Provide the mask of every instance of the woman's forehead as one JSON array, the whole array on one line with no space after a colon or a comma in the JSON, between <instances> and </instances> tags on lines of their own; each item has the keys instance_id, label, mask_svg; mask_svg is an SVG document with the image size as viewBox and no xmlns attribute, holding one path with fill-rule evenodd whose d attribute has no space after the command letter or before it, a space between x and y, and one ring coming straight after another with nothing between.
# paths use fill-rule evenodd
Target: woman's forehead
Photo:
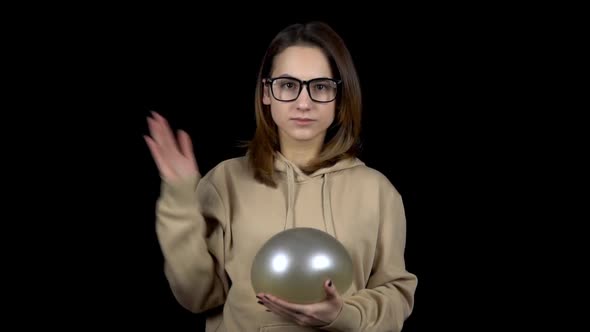
<instances>
[{"instance_id":1,"label":"woman's forehead","mask_svg":"<svg viewBox=\"0 0 590 332\"><path fill-rule=\"evenodd\" d=\"M286 49L275 57L272 75L273 77L282 76L288 76L297 78L303 80L307 80L319 77L330 77L332 73L328 60L322 51L318 48L295 46Z\"/></svg>"}]
</instances>

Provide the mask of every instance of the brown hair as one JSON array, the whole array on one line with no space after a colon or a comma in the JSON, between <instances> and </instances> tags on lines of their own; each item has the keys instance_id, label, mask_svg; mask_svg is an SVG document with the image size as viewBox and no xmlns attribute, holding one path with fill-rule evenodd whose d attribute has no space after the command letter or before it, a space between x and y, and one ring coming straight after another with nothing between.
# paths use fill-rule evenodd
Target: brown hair
<instances>
[{"instance_id":1,"label":"brown hair","mask_svg":"<svg viewBox=\"0 0 590 332\"><path fill-rule=\"evenodd\" d=\"M321 152L315 160L302 170L309 174L321 168L328 167L345 158L354 157L358 154L361 116L361 91L357 74L351 55L341 37L329 26L322 22L310 22L306 24L299 23L291 25L279 32L272 41L265 54L259 71L255 94L255 105L256 129L253 139L247 144L249 157L249 164L253 168L255 178L265 184L275 186L274 177L274 164L275 152L280 149L279 139L277 127L273 120L268 106L262 103L264 79L270 75L274 57L288 47L298 45L307 45L317 47L323 50L329 60L334 77L342 80L342 87L339 91L336 103L336 113L334 122L328 130Z\"/></svg>"}]
</instances>

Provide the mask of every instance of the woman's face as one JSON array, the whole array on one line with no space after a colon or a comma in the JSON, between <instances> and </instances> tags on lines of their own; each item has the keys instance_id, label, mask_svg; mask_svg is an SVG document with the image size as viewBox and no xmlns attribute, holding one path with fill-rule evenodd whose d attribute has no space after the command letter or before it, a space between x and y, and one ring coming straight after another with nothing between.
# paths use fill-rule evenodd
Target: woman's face
<instances>
[{"instance_id":1,"label":"woman's face","mask_svg":"<svg viewBox=\"0 0 590 332\"><path fill-rule=\"evenodd\" d=\"M264 87L263 103L270 106L272 117L278 128L281 141L323 143L326 132L334 120L336 100L334 100L337 89L335 82L327 80L314 81L308 85L303 85L295 80L306 81L318 78L332 78L331 68L327 58L319 48L300 46L294 46L286 49L275 57L270 78L277 79ZM325 103L314 101L311 97L320 101L332 100ZM296 98L291 101L281 101L276 98L286 100ZM301 86L301 94L296 95ZM312 96L310 96L308 91L312 91Z\"/></svg>"}]
</instances>

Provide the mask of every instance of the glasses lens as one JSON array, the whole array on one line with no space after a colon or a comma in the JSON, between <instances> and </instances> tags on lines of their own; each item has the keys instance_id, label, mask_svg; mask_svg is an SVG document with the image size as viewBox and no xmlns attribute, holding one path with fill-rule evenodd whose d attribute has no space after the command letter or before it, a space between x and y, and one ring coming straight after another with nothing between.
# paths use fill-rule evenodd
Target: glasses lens
<instances>
[{"instance_id":1,"label":"glasses lens","mask_svg":"<svg viewBox=\"0 0 590 332\"><path fill-rule=\"evenodd\" d=\"M322 79L318 80L314 80L310 82L309 87L311 98L317 101L323 102L327 102L333 100L336 96L337 90L337 86L336 82L328 79Z\"/></svg>"},{"instance_id":2,"label":"glasses lens","mask_svg":"<svg viewBox=\"0 0 590 332\"><path fill-rule=\"evenodd\" d=\"M288 78L279 78L273 81L272 89L273 94L275 98L280 100L287 101L293 100L297 98L300 90L300 83L296 80Z\"/></svg>"}]
</instances>

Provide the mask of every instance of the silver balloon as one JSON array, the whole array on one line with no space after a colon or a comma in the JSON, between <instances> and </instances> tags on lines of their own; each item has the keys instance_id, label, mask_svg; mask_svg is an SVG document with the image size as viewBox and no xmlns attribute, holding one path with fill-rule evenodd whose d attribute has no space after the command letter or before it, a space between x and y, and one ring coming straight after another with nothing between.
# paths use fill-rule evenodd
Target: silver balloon
<instances>
[{"instance_id":1,"label":"silver balloon","mask_svg":"<svg viewBox=\"0 0 590 332\"><path fill-rule=\"evenodd\" d=\"M306 304L322 301L326 296L323 284L326 280L331 279L339 293L343 293L352 285L353 267L352 260L348 252L339 241L327 233L317 229L301 227L286 230L279 233L270 238L261 248L255 257L251 269L251 282L256 293L264 292L278 297L293 303Z\"/></svg>"}]
</instances>

